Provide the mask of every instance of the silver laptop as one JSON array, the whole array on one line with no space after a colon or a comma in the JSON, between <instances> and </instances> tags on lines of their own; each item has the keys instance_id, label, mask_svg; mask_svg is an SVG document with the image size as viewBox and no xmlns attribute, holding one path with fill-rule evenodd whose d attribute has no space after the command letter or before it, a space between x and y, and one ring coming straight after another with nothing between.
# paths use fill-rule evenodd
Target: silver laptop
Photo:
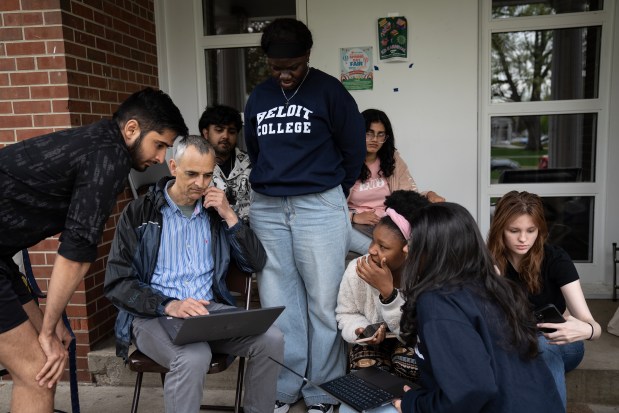
<instances>
[{"instance_id":1,"label":"silver laptop","mask_svg":"<svg viewBox=\"0 0 619 413\"><path fill-rule=\"evenodd\" d=\"M302 379L307 383L323 390L330 394L339 401L348 405L359 412L366 412L379 407L390 404L393 400L400 399L404 393L404 386L407 385L413 390L421 388L415 383L414 383L373 366L357 370L346 375L321 384L317 384L312 382L305 377L279 362L271 358L271 360L285 368Z\"/></svg>"},{"instance_id":2,"label":"silver laptop","mask_svg":"<svg viewBox=\"0 0 619 413\"><path fill-rule=\"evenodd\" d=\"M167 332L175 345L182 345L190 343L226 339L236 337L259 335L267 331L284 309L284 306L246 310L242 308L230 308L212 312L207 315L189 317L184 319L166 316L159 318L161 325Z\"/></svg>"}]
</instances>

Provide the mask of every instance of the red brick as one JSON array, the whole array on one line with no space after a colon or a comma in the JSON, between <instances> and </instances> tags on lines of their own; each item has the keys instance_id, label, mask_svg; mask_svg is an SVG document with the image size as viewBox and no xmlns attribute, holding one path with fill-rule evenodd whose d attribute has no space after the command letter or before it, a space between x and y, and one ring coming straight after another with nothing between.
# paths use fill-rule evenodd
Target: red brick
<instances>
[{"instance_id":1,"label":"red brick","mask_svg":"<svg viewBox=\"0 0 619 413\"><path fill-rule=\"evenodd\" d=\"M14 41L20 41L24 39L22 29L18 27L12 28L14 27L6 27L4 28L0 27L0 38L3 42Z\"/></svg>"},{"instance_id":2,"label":"red brick","mask_svg":"<svg viewBox=\"0 0 619 413\"><path fill-rule=\"evenodd\" d=\"M41 129L21 129L14 131L16 132L16 136L19 141L21 141L46 134L53 132L53 129L47 129L43 128Z\"/></svg>"},{"instance_id":3,"label":"red brick","mask_svg":"<svg viewBox=\"0 0 619 413\"><path fill-rule=\"evenodd\" d=\"M10 43L6 43L6 52L7 56L19 56L41 54L45 54L45 42L28 42Z\"/></svg>"},{"instance_id":4,"label":"red brick","mask_svg":"<svg viewBox=\"0 0 619 413\"><path fill-rule=\"evenodd\" d=\"M66 43L65 44L66 54L69 55L76 56L74 57L86 58L87 52L87 48L77 43L72 42L68 42Z\"/></svg>"},{"instance_id":5,"label":"red brick","mask_svg":"<svg viewBox=\"0 0 619 413\"><path fill-rule=\"evenodd\" d=\"M63 71L57 71L49 72L50 84L55 84L53 85L61 84L65 84L67 83L68 75L66 71L62 70Z\"/></svg>"},{"instance_id":6,"label":"red brick","mask_svg":"<svg viewBox=\"0 0 619 413\"><path fill-rule=\"evenodd\" d=\"M95 49L90 49L89 47L86 54L88 59L98 62L105 63L106 61L106 53L100 51Z\"/></svg>"},{"instance_id":7,"label":"red brick","mask_svg":"<svg viewBox=\"0 0 619 413\"><path fill-rule=\"evenodd\" d=\"M35 58L33 57L21 57L14 59L16 60L17 70L23 71L24 70L34 70L36 69L35 62Z\"/></svg>"},{"instance_id":8,"label":"red brick","mask_svg":"<svg viewBox=\"0 0 619 413\"><path fill-rule=\"evenodd\" d=\"M12 58L0 58L0 71L12 71L16 70L16 59Z\"/></svg>"},{"instance_id":9,"label":"red brick","mask_svg":"<svg viewBox=\"0 0 619 413\"><path fill-rule=\"evenodd\" d=\"M84 46L92 48L96 47L96 38L92 35L88 33L82 32L81 31L75 33L75 41Z\"/></svg>"},{"instance_id":10,"label":"red brick","mask_svg":"<svg viewBox=\"0 0 619 413\"><path fill-rule=\"evenodd\" d=\"M0 73L0 88L9 86L9 74L7 73Z\"/></svg>"},{"instance_id":11,"label":"red brick","mask_svg":"<svg viewBox=\"0 0 619 413\"><path fill-rule=\"evenodd\" d=\"M95 100L93 101L99 100L99 95L98 90L90 88L84 87L80 87L79 90L79 98L85 100Z\"/></svg>"},{"instance_id":12,"label":"red brick","mask_svg":"<svg viewBox=\"0 0 619 413\"><path fill-rule=\"evenodd\" d=\"M20 8L20 0L3 0L0 4L0 11L8 11L19 10Z\"/></svg>"},{"instance_id":13,"label":"red brick","mask_svg":"<svg viewBox=\"0 0 619 413\"><path fill-rule=\"evenodd\" d=\"M4 129L6 130L0 130L0 142L9 143L7 142L14 143L15 141L15 135L14 130L10 130Z\"/></svg>"},{"instance_id":14,"label":"red brick","mask_svg":"<svg viewBox=\"0 0 619 413\"><path fill-rule=\"evenodd\" d=\"M62 55L65 53L65 42L61 41L47 40L45 44L46 44L46 54L49 55L53 55L57 54Z\"/></svg>"},{"instance_id":15,"label":"red brick","mask_svg":"<svg viewBox=\"0 0 619 413\"><path fill-rule=\"evenodd\" d=\"M48 11L43 13L44 23L47 25L62 24L62 16L60 11L56 11Z\"/></svg>"},{"instance_id":16,"label":"red brick","mask_svg":"<svg viewBox=\"0 0 619 413\"><path fill-rule=\"evenodd\" d=\"M112 106L106 103L95 102L91 102L92 112L92 113L97 114L108 115L112 112ZM114 226L116 225L113 222Z\"/></svg>"},{"instance_id":17,"label":"red brick","mask_svg":"<svg viewBox=\"0 0 619 413\"><path fill-rule=\"evenodd\" d=\"M54 252L58 249L59 243L57 239L49 238L48 238L41 241L35 245L29 248L30 250L37 251L54 251Z\"/></svg>"},{"instance_id":18,"label":"red brick","mask_svg":"<svg viewBox=\"0 0 619 413\"><path fill-rule=\"evenodd\" d=\"M30 97L29 88L27 87L9 87L11 88L0 87L0 100L28 99ZM0 74L0 84L3 84L2 80L2 76ZM6 77L8 80L8 75Z\"/></svg>"},{"instance_id":19,"label":"red brick","mask_svg":"<svg viewBox=\"0 0 619 413\"><path fill-rule=\"evenodd\" d=\"M45 84L49 83L49 77L47 72L19 72L15 73L10 73L10 80L12 85L26 85Z\"/></svg>"},{"instance_id":20,"label":"red brick","mask_svg":"<svg viewBox=\"0 0 619 413\"><path fill-rule=\"evenodd\" d=\"M16 26L20 27L29 26L39 25L43 24L43 17L42 13L36 12L21 12L19 13L6 13L4 16L4 22L5 26Z\"/></svg>"},{"instance_id":21,"label":"red brick","mask_svg":"<svg viewBox=\"0 0 619 413\"><path fill-rule=\"evenodd\" d=\"M66 309L67 316L72 317L86 317L87 315L86 306L82 305L78 306L74 305L68 305Z\"/></svg>"},{"instance_id":22,"label":"red brick","mask_svg":"<svg viewBox=\"0 0 619 413\"><path fill-rule=\"evenodd\" d=\"M34 115L33 118L34 122L34 126L39 127L44 126L42 127L48 126L46 127L53 126L62 126L67 124L69 117L67 114L51 114L49 115Z\"/></svg>"},{"instance_id":23,"label":"red brick","mask_svg":"<svg viewBox=\"0 0 619 413\"><path fill-rule=\"evenodd\" d=\"M39 10L54 9L58 8L58 0L21 0L22 10Z\"/></svg>"},{"instance_id":24,"label":"red brick","mask_svg":"<svg viewBox=\"0 0 619 413\"><path fill-rule=\"evenodd\" d=\"M0 101L0 114L12 114L13 112L13 110L11 102L7 101Z\"/></svg>"},{"instance_id":25,"label":"red brick","mask_svg":"<svg viewBox=\"0 0 619 413\"><path fill-rule=\"evenodd\" d=\"M86 20L93 20L94 16L93 15L93 10L89 7L83 5L75 1L71 3L71 12L76 15L85 19Z\"/></svg>"},{"instance_id":26,"label":"red brick","mask_svg":"<svg viewBox=\"0 0 619 413\"><path fill-rule=\"evenodd\" d=\"M66 27L74 29L78 31L83 31L84 29L84 20L77 16L70 14L65 14L64 17L63 22Z\"/></svg>"},{"instance_id":27,"label":"red brick","mask_svg":"<svg viewBox=\"0 0 619 413\"><path fill-rule=\"evenodd\" d=\"M35 99L40 98L68 98L68 90L67 86L46 86L44 87L40 86L34 86L30 88L31 98Z\"/></svg>"},{"instance_id":28,"label":"red brick","mask_svg":"<svg viewBox=\"0 0 619 413\"><path fill-rule=\"evenodd\" d=\"M80 113L86 112L88 113L91 111L91 107L90 102L81 100L70 100L68 103L69 110L67 111L71 112L75 112Z\"/></svg>"},{"instance_id":29,"label":"red brick","mask_svg":"<svg viewBox=\"0 0 619 413\"><path fill-rule=\"evenodd\" d=\"M49 113L51 110L51 105L50 101L38 101L28 100L30 101L16 102L13 103L14 113L18 114L41 113Z\"/></svg>"},{"instance_id":30,"label":"red brick","mask_svg":"<svg viewBox=\"0 0 619 413\"><path fill-rule=\"evenodd\" d=\"M40 70L57 69L65 69L65 58L61 55L56 55L54 56L41 56L36 58L37 62L37 66Z\"/></svg>"},{"instance_id":31,"label":"red brick","mask_svg":"<svg viewBox=\"0 0 619 413\"><path fill-rule=\"evenodd\" d=\"M63 99L61 100L56 100L52 101L52 112L55 113L60 113L69 112L69 105L68 100Z\"/></svg>"},{"instance_id":32,"label":"red brick","mask_svg":"<svg viewBox=\"0 0 619 413\"><path fill-rule=\"evenodd\" d=\"M44 253L36 252L30 252L29 255L31 265L46 265L45 255Z\"/></svg>"},{"instance_id":33,"label":"red brick","mask_svg":"<svg viewBox=\"0 0 619 413\"><path fill-rule=\"evenodd\" d=\"M49 40L63 39L62 26L44 26L40 27L24 27L24 39L28 40L51 39Z\"/></svg>"},{"instance_id":34,"label":"red brick","mask_svg":"<svg viewBox=\"0 0 619 413\"><path fill-rule=\"evenodd\" d=\"M0 128L15 128L28 127L32 127L32 120L31 116L26 116L22 115L20 116L12 115L10 116L0 116Z\"/></svg>"}]
</instances>

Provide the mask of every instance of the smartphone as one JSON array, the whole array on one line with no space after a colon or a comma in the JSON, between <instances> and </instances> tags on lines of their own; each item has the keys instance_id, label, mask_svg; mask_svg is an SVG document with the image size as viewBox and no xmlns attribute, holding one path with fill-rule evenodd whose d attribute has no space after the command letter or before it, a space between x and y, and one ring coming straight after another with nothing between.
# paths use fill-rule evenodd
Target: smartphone
<instances>
[{"instance_id":1,"label":"smartphone","mask_svg":"<svg viewBox=\"0 0 619 413\"><path fill-rule=\"evenodd\" d=\"M566 322L562 315L559 311L554 304L548 304L538 308L534 312L535 318L537 323L561 323ZM556 329L548 328L540 328L541 332L550 333L556 331Z\"/></svg>"},{"instance_id":2,"label":"smartphone","mask_svg":"<svg viewBox=\"0 0 619 413\"><path fill-rule=\"evenodd\" d=\"M357 337L357 342L367 341L373 337L381 326L384 325L384 322L378 322L380 323L371 324L367 326L366 327Z\"/></svg>"}]
</instances>

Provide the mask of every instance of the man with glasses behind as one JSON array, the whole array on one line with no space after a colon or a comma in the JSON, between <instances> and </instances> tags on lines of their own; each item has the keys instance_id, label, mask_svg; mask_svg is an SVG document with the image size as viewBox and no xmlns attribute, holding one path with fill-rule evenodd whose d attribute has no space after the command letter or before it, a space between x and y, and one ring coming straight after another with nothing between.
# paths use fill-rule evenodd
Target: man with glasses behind
<instances>
[{"instance_id":1,"label":"man with glasses behind","mask_svg":"<svg viewBox=\"0 0 619 413\"><path fill-rule=\"evenodd\" d=\"M218 105L211 107L207 107L199 121L199 129L202 136L206 138L215 150L217 165L214 172L213 181L214 185L225 192L228 202L243 222L248 224L250 186L249 181L249 175L251 171L251 164L247 153L241 150L237 146L238 133L243 125L239 111L231 107L223 105Z\"/></svg>"}]
</instances>

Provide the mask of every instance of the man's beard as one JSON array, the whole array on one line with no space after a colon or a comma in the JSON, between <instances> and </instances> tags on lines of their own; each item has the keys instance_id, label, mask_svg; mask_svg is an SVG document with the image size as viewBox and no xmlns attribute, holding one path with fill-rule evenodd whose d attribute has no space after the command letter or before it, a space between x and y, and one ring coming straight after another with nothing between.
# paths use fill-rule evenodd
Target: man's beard
<instances>
[{"instance_id":1,"label":"man's beard","mask_svg":"<svg viewBox=\"0 0 619 413\"><path fill-rule=\"evenodd\" d=\"M144 171L146 168L146 166L142 165L143 157L142 145L145 134L142 130L139 136L135 141L129 148L129 152L132 159L132 167L139 171Z\"/></svg>"}]
</instances>

